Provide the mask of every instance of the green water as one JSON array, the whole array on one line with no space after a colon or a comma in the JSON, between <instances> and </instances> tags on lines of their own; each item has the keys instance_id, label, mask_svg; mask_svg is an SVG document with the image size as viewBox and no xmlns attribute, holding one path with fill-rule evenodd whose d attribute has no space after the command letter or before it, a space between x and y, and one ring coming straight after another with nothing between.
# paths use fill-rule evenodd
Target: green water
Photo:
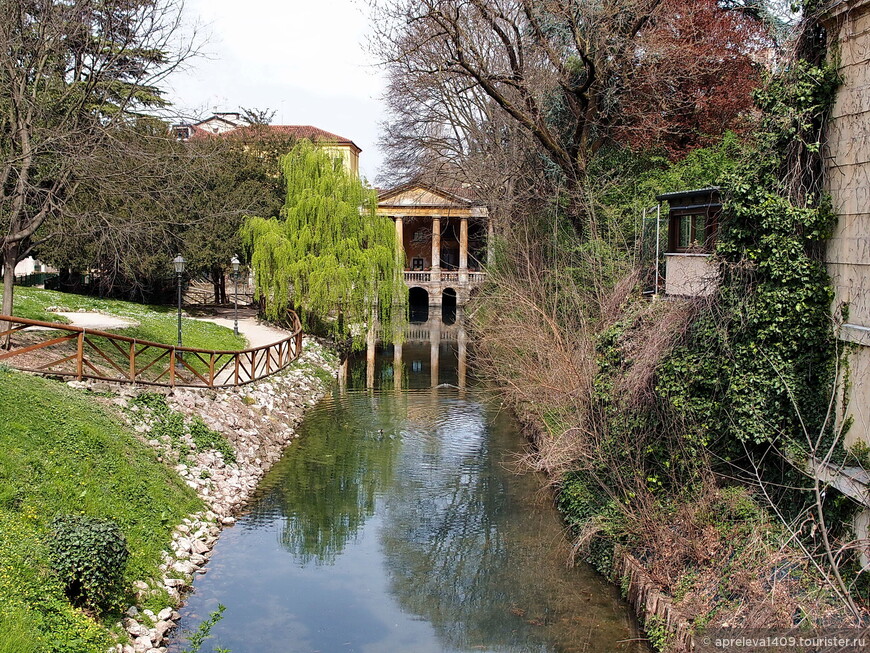
<instances>
[{"instance_id":1,"label":"green water","mask_svg":"<svg viewBox=\"0 0 870 653\"><path fill-rule=\"evenodd\" d=\"M509 652L645 651L629 609L619 600L617 590L584 566L566 567L569 547L549 492L538 475L517 473L525 444L514 419L489 392L475 385L458 371L456 342L404 344L400 380L393 350L381 351L367 374L365 358L350 368L348 386L327 397L305 418L299 438L266 477L247 513L221 536L206 574L196 580L194 592L183 612L182 629L192 629L221 603L228 607L206 647L225 646L235 653L279 651L308 652L417 652L502 651Z\"/></svg>"}]
</instances>

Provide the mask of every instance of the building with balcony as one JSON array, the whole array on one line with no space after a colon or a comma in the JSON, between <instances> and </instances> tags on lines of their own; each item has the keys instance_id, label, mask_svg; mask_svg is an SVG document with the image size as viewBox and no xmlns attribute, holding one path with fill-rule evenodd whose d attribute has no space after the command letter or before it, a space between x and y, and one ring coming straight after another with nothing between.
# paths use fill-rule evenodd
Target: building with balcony
<instances>
[{"instance_id":1,"label":"building with balcony","mask_svg":"<svg viewBox=\"0 0 870 653\"><path fill-rule=\"evenodd\" d=\"M423 314L422 307L447 309L465 304L473 291L483 283L485 277L484 264L492 257L490 248L492 229L486 208L460 191L450 191L419 183L412 183L379 193L378 215L392 220L395 225L396 237L405 254L405 280L408 287L413 320L425 321L429 317Z\"/></svg>"},{"instance_id":2,"label":"building with balcony","mask_svg":"<svg viewBox=\"0 0 870 653\"><path fill-rule=\"evenodd\" d=\"M720 190L714 187L661 194L656 199L660 202L667 202L669 206L667 222L667 245L665 249L665 294L673 296L700 297L711 295L718 285L718 270L709 261L715 245L721 207Z\"/></svg>"}]
</instances>

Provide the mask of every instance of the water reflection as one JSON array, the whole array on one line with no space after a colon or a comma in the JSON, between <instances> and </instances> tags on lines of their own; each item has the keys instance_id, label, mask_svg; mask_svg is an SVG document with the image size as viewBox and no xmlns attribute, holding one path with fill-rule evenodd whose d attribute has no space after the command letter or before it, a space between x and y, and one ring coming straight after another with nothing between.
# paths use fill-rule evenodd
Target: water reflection
<instances>
[{"instance_id":1,"label":"water reflection","mask_svg":"<svg viewBox=\"0 0 870 653\"><path fill-rule=\"evenodd\" d=\"M509 468L523 445L516 421L475 390L465 368L466 346L463 327L426 323L397 347L377 348L349 364L344 385L306 417L297 442L265 478L249 512L220 539L206 575L196 581L196 592L183 612L182 628L194 628L219 602L228 606L223 620L215 626L213 644L228 647L236 653L272 651L451 652L467 651L544 652L641 650L633 620L613 588L586 568L565 568L566 543L548 492L534 475L517 476Z\"/></svg>"},{"instance_id":2,"label":"water reflection","mask_svg":"<svg viewBox=\"0 0 870 653\"><path fill-rule=\"evenodd\" d=\"M280 544L302 565L312 562L319 564L332 564L375 511L377 496L392 485L399 441L393 432L385 433L390 424L377 410L362 411L347 398L338 397L329 403L329 410L318 410L311 413L305 424L305 433L310 435L295 452L279 461L259 489L260 493L244 522L245 527L257 528L262 524L281 519Z\"/></svg>"},{"instance_id":3,"label":"water reflection","mask_svg":"<svg viewBox=\"0 0 870 653\"><path fill-rule=\"evenodd\" d=\"M470 382L468 371L468 332L460 320L449 325L438 318L432 318L424 322L410 323L399 342L385 347L379 345L376 332L372 331L368 333L364 364L362 357L344 363L339 372L339 382L342 388L361 389L389 389L402 390L454 386L464 390Z\"/></svg>"}]
</instances>

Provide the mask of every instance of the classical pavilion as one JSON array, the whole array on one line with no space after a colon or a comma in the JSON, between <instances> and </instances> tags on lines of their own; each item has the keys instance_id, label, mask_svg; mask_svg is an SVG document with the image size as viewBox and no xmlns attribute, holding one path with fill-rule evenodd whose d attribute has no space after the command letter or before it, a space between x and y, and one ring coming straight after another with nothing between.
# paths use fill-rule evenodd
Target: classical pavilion
<instances>
[{"instance_id":1,"label":"classical pavilion","mask_svg":"<svg viewBox=\"0 0 870 653\"><path fill-rule=\"evenodd\" d=\"M412 306L420 304L437 307L447 303L463 304L467 302L472 291L483 282L485 274L483 267L491 258L491 226L486 208L471 198L462 190L451 191L420 183L410 183L379 193L377 214L394 221L397 240L405 254L405 280Z\"/></svg>"}]
</instances>

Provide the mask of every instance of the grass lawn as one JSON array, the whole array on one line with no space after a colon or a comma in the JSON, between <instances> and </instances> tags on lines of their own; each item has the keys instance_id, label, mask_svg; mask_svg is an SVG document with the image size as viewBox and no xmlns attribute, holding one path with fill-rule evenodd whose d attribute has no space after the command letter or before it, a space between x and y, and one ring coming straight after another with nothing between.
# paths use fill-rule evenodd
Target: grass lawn
<instances>
[{"instance_id":1,"label":"grass lawn","mask_svg":"<svg viewBox=\"0 0 870 653\"><path fill-rule=\"evenodd\" d=\"M110 643L107 632L92 619L71 607L50 570L45 537L50 523L57 514L79 514L116 521L124 532L131 555L125 572L128 586L134 580L158 576L160 552L168 546L172 528L188 514L204 509L203 504L175 473L156 459L156 454L139 440L122 421L85 394L60 383L0 368L0 653L104 653ZM104 616L109 625L118 620L118 613ZM124 607L124 597L118 597L118 607Z\"/></svg>"},{"instance_id":2,"label":"grass lawn","mask_svg":"<svg viewBox=\"0 0 870 653\"><path fill-rule=\"evenodd\" d=\"M113 329L109 331L137 339L173 345L177 343L177 313L174 307L146 305L118 300L100 298L28 287L16 287L14 294L14 316L52 322L69 322L61 316L47 310L77 311L84 310L99 312L139 322L139 326L122 329ZM248 345L243 335L235 336L232 330L209 322L187 318L182 318L183 345L194 348L220 350L232 350L243 349Z\"/></svg>"}]
</instances>

